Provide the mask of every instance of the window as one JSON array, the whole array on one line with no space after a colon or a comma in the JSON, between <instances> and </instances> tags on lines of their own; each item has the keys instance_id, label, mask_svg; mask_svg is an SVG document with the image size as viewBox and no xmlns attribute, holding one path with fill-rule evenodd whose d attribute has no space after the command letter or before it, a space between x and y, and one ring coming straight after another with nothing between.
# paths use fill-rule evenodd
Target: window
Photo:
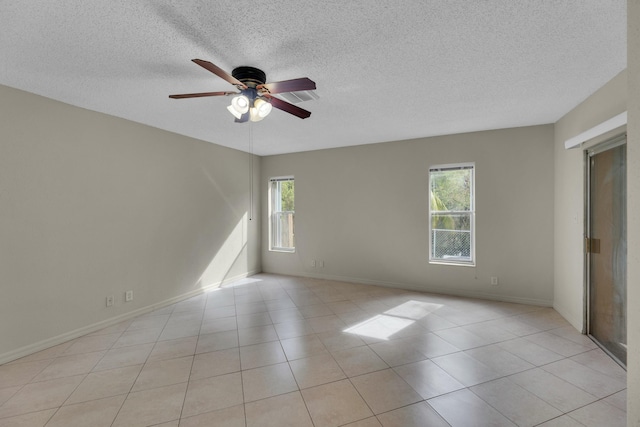
<instances>
[{"instance_id":1,"label":"window","mask_svg":"<svg viewBox=\"0 0 640 427\"><path fill-rule=\"evenodd\" d=\"M295 214L294 201L294 177L270 178L270 249L274 251L295 252L295 247L294 218Z\"/></svg>"},{"instance_id":2,"label":"window","mask_svg":"<svg viewBox=\"0 0 640 427\"><path fill-rule=\"evenodd\" d=\"M429 171L430 193L430 205L429 214L430 234L429 249L430 262L437 263L446 263L466 265L475 265L475 212L474 179L474 164L456 164L432 166Z\"/></svg>"}]
</instances>

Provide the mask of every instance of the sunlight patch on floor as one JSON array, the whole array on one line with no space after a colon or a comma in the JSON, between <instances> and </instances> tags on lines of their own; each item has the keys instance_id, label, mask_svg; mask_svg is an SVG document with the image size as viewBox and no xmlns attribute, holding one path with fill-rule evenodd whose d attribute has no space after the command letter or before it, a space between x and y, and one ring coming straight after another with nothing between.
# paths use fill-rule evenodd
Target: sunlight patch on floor
<instances>
[{"instance_id":1,"label":"sunlight patch on floor","mask_svg":"<svg viewBox=\"0 0 640 427\"><path fill-rule=\"evenodd\" d=\"M416 322L413 320L391 316L381 315L377 315L360 323L344 330L344 332L378 339L387 340L394 334L412 324Z\"/></svg>"},{"instance_id":2,"label":"sunlight patch on floor","mask_svg":"<svg viewBox=\"0 0 640 427\"><path fill-rule=\"evenodd\" d=\"M386 311L382 314L374 316L358 324L348 328L343 331L344 332L366 337L387 340L396 333L413 324L418 320L441 308L443 305L412 300L406 302Z\"/></svg>"}]
</instances>

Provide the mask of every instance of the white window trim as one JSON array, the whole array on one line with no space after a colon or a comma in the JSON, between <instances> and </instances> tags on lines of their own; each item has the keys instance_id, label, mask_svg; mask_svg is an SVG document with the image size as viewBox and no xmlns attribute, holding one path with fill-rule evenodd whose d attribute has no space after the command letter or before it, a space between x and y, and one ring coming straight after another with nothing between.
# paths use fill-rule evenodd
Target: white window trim
<instances>
[{"instance_id":1,"label":"white window trim","mask_svg":"<svg viewBox=\"0 0 640 427\"><path fill-rule=\"evenodd\" d=\"M476 167L475 162L468 162L464 163L460 163L433 165L428 168L428 188L429 192L428 197L428 241L429 263L439 265L446 265L476 267L476 222L475 179ZM460 211L460 213L470 214L471 241L470 254L471 261L462 261L458 259L447 260L433 257L432 248L432 219L430 195L431 187L431 172L440 170L455 169L464 169L469 167L472 172L471 181L472 179L471 194L471 211ZM448 211L455 214L458 211Z\"/></svg>"},{"instance_id":2,"label":"white window trim","mask_svg":"<svg viewBox=\"0 0 640 427\"><path fill-rule=\"evenodd\" d=\"M274 246L273 225L273 205L274 201L272 192L273 182L292 181L296 182L293 175L286 176L270 177L268 184L268 222L269 244L269 251L273 252L290 253L296 253L296 247L282 247ZM295 192L294 197L295 199Z\"/></svg>"}]
</instances>

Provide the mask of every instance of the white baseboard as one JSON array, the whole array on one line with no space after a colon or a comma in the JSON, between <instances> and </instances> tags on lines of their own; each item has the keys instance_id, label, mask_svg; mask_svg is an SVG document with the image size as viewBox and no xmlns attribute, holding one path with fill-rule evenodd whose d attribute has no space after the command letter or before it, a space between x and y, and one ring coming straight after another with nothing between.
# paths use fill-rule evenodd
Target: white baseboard
<instances>
[{"instance_id":1,"label":"white baseboard","mask_svg":"<svg viewBox=\"0 0 640 427\"><path fill-rule=\"evenodd\" d=\"M507 302L547 307L553 307L553 301L551 300L528 298L471 291L429 286L427 285L418 287L414 285L384 281L380 281L369 279L322 274L309 273L303 272L298 276L327 280L331 280L372 285L422 292L441 294L488 300Z\"/></svg>"},{"instance_id":2,"label":"white baseboard","mask_svg":"<svg viewBox=\"0 0 640 427\"><path fill-rule=\"evenodd\" d=\"M575 328L582 333L586 333L586 325L584 325L584 319L581 318L576 320L575 316L571 315L570 311L566 309L562 306L558 304L554 303L553 308L564 318Z\"/></svg>"},{"instance_id":3,"label":"white baseboard","mask_svg":"<svg viewBox=\"0 0 640 427\"><path fill-rule=\"evenodd\" d=\"M63 334L40 341L11 351L0 354L0 365L10 362L29 355L63 343L68 341L97 331L116 324L165 307L193 297L231 282L257 274L262 271L256 270L225 279L221 281L193 291L173 297L163 301L141 308L98 322L67 332Z\"/></svg>"}]
</instances>

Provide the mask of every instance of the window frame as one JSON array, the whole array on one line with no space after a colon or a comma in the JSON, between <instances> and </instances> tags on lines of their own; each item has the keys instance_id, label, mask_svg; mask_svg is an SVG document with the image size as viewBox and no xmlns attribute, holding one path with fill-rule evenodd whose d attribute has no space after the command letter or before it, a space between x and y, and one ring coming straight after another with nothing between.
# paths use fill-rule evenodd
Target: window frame
<instances>
[{"instance_id":1,"label":"window frame","mask_svg":"<svg viewBox=\"0 0 640 427\"><path fill-rule=\"evenodd\" d=\"M279 183L291 181L296 182L293 175L269 178L269 188L268 192L269 208L269 250L273 252L295 253L296 249L295 244L295 237L293 247L275 245L277 239L276 234L278 227L277 220L278 214L289 213L293 214L292 223L293 230L295 230L295 183L294 186L294 211L288 211L276 210L278 203L278 197L282 197L280 191L275 191Z\"/></svg>"},{"instance_id":2,"label":"window frame","mask_svg":"<svg viewBox=\"0 0 640 427\"><path fill-rule=\"evenodd\" d=\"M475 162L466 162L462 163L442 164L429 166L428 175L428 188L429 192L428 197L428 241L429 263L434 264L475 267L476 263L476 198L475 181L476 167ZM433 215L438 214L442 215L443 212L449 215L464 214L470 217L470 246L470 250L469 261L458 258L447 259L435 257L433 253ZM468 168L471 172L470 199L470 209L462 211L458 210L436 211L432 211L431 201L432 179L432 172L440 172L448 170L463 170Z\"/></svg>"}]
</instances>

